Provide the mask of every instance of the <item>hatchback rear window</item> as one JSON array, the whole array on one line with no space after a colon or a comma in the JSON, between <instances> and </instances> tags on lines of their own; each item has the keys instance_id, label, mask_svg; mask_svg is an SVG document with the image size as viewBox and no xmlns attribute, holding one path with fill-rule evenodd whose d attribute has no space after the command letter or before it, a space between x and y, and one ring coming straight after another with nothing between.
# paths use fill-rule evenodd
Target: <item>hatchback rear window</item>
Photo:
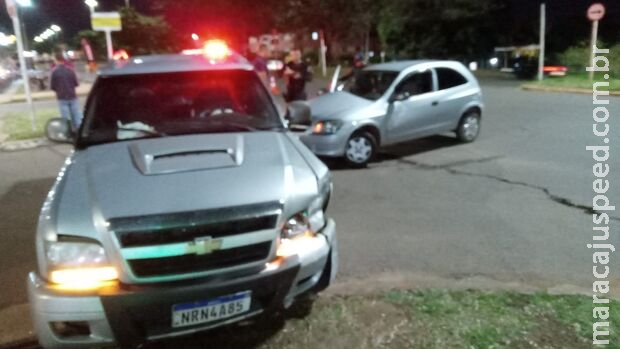
<instances>
[{"instance_id":1,"label":"hatchback rear window","mask_svg":"<svg viewBox=\"0 0 620 349\"><path fill-rule=\"evenodd\" d=\"M436 71L438 79L439 86L439 90L447 89L465 84L469 81L466 78L458 72L452 69L448 68L436 68Z\"/></svg>"}]
</instances>

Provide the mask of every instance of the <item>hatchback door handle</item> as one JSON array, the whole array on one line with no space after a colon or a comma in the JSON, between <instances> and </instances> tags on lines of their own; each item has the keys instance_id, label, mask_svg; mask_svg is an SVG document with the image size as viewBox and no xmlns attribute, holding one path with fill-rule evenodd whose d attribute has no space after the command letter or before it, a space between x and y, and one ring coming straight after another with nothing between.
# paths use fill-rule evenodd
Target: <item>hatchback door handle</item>
<instances>
[{"instance_id":1,"label":"hatchback door handle","mask_svg":"<svg viewBox=\"0 0 620 349\"><path fill-rule=\"evenodd\" d=\"M438 101L434 101L433 103L432 101L432 106L436 106L440 103Z\"/></svg>"}]
</instances>

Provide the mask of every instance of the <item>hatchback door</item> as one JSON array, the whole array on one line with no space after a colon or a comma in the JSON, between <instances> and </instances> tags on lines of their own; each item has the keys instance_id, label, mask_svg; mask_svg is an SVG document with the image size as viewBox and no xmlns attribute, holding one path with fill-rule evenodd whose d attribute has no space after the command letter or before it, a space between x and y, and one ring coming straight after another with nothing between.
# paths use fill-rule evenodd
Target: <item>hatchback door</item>
<instances>
[{"instance_id":1,"label":"hatchback door","mask_svg":"<svg viewBox=\"0 0 620 349\"><path fill-rule=\"evenodd\" d=\"M390 103L388 108L387 127L387 138L388 143L393 143L407 140L418 136L434 128L436 121L436 103L437 99L433 79L433 71L429 69L427 70L415 72L402 79L395 89L393 94L390 99Z\"/></svg>"},{"instance_id":2,"label":"hatchback door","mask_svg":"<svg viewBox=\"0 0 620 349\"><path fill-rule=\"evenodd\" d=\"M479 89L477 85L469 82L466 77L456 70L445 67L434 68L436 74L438 85L436 98L437 104L435 109L438 132L452 131L457 127L464 107L472 100L479 98Z\"/></svg>"}]
</instances>

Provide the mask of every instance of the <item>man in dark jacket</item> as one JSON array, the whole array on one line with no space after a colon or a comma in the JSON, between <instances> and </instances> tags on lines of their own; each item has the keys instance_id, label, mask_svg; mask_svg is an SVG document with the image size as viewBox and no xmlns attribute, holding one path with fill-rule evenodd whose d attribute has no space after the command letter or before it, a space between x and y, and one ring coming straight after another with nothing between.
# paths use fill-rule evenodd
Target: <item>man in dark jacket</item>
<instances>
[{"instance_id":1,"label":"man in dark jacket","mask_svg":"<svg viewBox=\"0 0 620 349\"><path fill-rule=\"evenodd\" d=\"M309 79L308 67L302 59L302 55L300 50L297 49L290 52L291 61L286 64L284 75L287 79L287 88L286 101L289 102L297 100L306 100L307 96L305 90L306 81Z\"/></svg>"},{"instance_id":2,"label":"man in dark jacket","mask_svg":"<svg viewBox=\"0 0 620 349\"><path fill-rule=\"evenodd\" d=\"M66 62L63 51L57 50L55 54L56 65L52 71L50 84L52 89L56 94L57 99L60 111L61 117L69 121L74 132L79 129L83 116L76 93L76 88L79 84L75 71L66 64Z\"/></svg>"}]
</instances>

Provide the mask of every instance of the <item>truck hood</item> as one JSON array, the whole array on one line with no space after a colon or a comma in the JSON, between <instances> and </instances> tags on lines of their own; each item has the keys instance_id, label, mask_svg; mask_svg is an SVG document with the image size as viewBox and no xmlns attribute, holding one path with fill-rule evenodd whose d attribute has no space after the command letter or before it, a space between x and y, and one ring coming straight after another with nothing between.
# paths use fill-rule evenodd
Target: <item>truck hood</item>
<instances>
[{"instance_id":1,"label":"truck hood","mask_svg":"<svg viewBox=\"0 0 620 349\"><path fill-rule=\"evenodd\" d=\"M342 91L337 91L332 93L326 94L310 101L309 102L313 119L325 120L344 119L359 112L362 109L372 106L374 102L354 95L348 92Z\"/></svg>"},{"instance_id":2,"label":"truck hood","mask_svg":"<svg viewBox=\"0 0 620 349\"><path fill-rule=\"evenodd\" d=\"M294 206L302 207L314 197L318 191L316 173L308 164L286 134L275 132L257 132L208 135L198 135L148 139L97 145L74 153L57 189L57 214L56 231L61 234L76 235L98 238L95 231L98 223L120 217L135 217L165 213L182 212L274 202L287 203L291 197L300 198ZM298 207L289 207L293 211Z\"/></svg>"}]
</instances>

